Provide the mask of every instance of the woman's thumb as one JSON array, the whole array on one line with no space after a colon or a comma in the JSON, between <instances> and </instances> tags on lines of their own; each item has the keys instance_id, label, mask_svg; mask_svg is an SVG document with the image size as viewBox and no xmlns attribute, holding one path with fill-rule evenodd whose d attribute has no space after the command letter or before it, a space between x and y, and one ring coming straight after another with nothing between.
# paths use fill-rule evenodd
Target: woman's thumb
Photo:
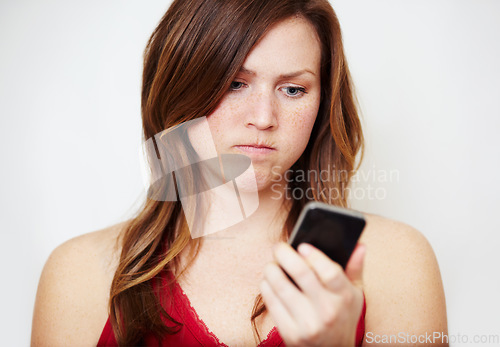
<instances>
[{"instance_id":1,"label":"woman's thumb","mask_svg":"<svg viewBox=\"0 0 500 347\"><path fill-rule=\"evenodd\" d=\"M363 267L366 251L366 245L358 243L355 248L346 266L345 271L346 275L353 284L359 287L362 287L362 281Z\"/></svg>"}]
</instances>

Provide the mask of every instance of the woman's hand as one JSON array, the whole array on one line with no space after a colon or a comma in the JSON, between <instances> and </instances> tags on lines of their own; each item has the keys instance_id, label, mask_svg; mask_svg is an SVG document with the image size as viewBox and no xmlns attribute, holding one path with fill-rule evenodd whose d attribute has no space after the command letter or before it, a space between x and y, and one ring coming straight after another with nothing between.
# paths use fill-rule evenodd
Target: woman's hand
<instances>
[{"instance_id":1,"label":"woman's hand","mask_svg":"<svg viewBox=\"0 0 500 347\"><path fill-rule=\"evenodd\" d=\"M362 274L365 246L358 244L347 265L345 274L340 265L331 260L322 252L311 245L303 243L298 248L298 254L288 243L282 242L274 247L274 254L275 262L268 263L264 270L264 278L260 286L263 299L278 328L280 334L287 346L354 346L356 330L363 306ZM287 277L280 266L286 271L300 288L299 290Z\"/></svg>"}]
</instances>

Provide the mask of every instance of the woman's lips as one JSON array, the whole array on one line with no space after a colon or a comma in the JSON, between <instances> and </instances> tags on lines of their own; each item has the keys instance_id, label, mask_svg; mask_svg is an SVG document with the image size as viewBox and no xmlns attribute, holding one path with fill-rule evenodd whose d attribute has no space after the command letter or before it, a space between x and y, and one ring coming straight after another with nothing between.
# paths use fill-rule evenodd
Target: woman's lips
<instances>
[{"instance_id":1,"label":"woman's lips","mask_svg":"<svg viewBox=\"0 0 500 347\"><path fill-rule=\"evenodd\" d=\"M275 148L257 145L236 145L235 148L245 153L245 154L256 155L263 155L271 153L275 151L276 150Z\"/></svg>"}]
</instances>

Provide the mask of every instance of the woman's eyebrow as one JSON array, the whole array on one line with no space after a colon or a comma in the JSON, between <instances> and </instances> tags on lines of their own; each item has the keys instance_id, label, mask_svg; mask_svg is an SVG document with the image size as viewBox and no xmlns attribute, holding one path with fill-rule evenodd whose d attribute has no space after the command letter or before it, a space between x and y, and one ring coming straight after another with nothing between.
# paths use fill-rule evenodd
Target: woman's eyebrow
<instances>
[{"instance_id":1,"label":"woman's eyebrow","mask_svg":"<svg viewBox=\"0 0 500 347\"><path fill-rule=\"evenodd\" d=\"M297 77L304 74L308 73L314 75L312 76L316 76L316 74L310 70L306 69L305 69L285 74L281 74L279 77L279 79L281 79Z\"/></svg>"},{"instance_id":2,"label":"woman's eyebrow","mask_svg":"<svg viewBox=\"0 0 500 347\"><path fill-rule=\"evenodd\" d=\"M279 79L283 79L297 77L303 74L308 73L314 75L312 76L316 76L316 74L310 70L308 69L305 69L301 70L289 73L279 75L278 77ZM244 67L241 67L239 72L242 73L252 75L256 75L256 73L255 72Z\"/></svg>"}]
</instances>

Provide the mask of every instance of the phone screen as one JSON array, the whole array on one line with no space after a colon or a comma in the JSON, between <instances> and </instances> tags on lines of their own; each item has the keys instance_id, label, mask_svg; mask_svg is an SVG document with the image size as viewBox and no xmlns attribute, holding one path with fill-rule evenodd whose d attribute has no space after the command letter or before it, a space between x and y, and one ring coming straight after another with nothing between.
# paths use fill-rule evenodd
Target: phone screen
<instances>
[{"instance_id":1,"label":"phone screen","mask_svg":"<svg viewBox=\"0 0 500 347\"><path fill-rule=\"evenodd\" d=\"M353 251L366 223L362 214L358 212L318 202L310 202L305 206L289 239L289 244L295 249L303 242L311 244L319 249L333 260L341 265L344 270Z\"/></svg>"}]
</instances>

